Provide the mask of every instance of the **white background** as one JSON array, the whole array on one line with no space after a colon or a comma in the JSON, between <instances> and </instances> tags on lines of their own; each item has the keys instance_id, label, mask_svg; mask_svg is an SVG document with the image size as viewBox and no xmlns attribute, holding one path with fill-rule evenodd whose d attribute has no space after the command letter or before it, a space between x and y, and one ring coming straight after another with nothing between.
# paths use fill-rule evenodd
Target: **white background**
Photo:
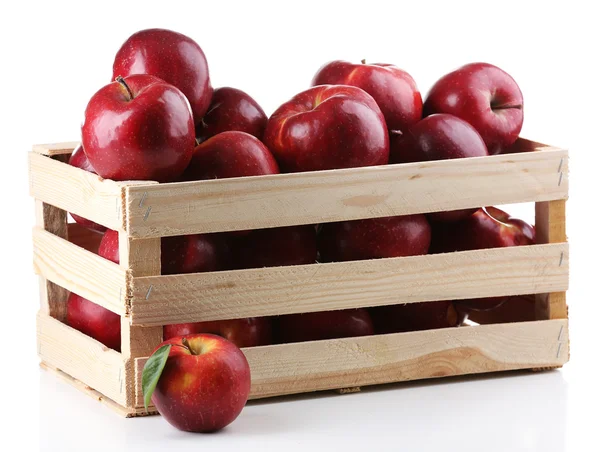
<instances>
[{"instance_id":1,"label":"white background","mask_svg":"<svg viewBox=\"0 0 600 452\"><path fill-rule=\"evenodd\" d=\"M0 67L1 193L2 199L0 256L3 314L2 337L0 446L2 450L23 450L28 445L45 450L174 450L307 450L419 450L591 450L597 447L599 318L598 173L599 90L597 17L587 5L595 2L507 1L324 2L194 1L103 2L3 2L0 11ZM232 426L215 435L193 435L177 432L159 417L125 421L38 368L35 344L35 314L38 306L37 281L32 272L30 234L33 218L33 201L28 197L26 153L33 143L77 140L83 112L89 97L111 78L113 57L122 42L134 31L152 27L170 28L195 38L207 55L213 86L235 86L250 93L270 113L288 98L307 87L315 71L330 59L394 63L412 74L424 94L438 77L466 62L487 61L503 68L517 80L525 96L525 123L522 136L570 149L570 200L568 204L568 232L571 244L571 286L568 296L571 319L571 362L560 371L538 374L524 373L388 386L346 396L319 395L250 404ZM510 210L532 220L530 207Z\"/></svg>"}]
</instances>

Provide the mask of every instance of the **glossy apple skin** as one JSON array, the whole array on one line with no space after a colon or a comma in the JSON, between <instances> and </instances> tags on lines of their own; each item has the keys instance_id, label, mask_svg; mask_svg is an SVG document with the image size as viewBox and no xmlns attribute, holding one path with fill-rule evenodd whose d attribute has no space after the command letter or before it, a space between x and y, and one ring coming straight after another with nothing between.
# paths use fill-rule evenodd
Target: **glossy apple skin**
<instances>
[{"instance_id":1,"label":"glossy apple skin","mask_svg":"<svg viewBox=\"0 0 600 452\"><path fill-rule=\"evenodd\" d=\"M328 63L321 67L314 77L311 86L324 85L351 85L362 89L372 96L380 108L385 118L387 126L390 131L394 130L405 131L422 118L422 111L423 105L422 98L415 81L407 72L393 65L381 63L369 64L355 64L350 62L337 60Z\"/></svg>"},{"instance_id":2,"label":"glossy apple skin","mask_svg":"<svg viewBox=\"0 0 600 452\"><path fill-rule=\"evenodd\" d=\"M125 180L152 180L160 182L173 181L179 177L190 162L195 144L194 125L189 105L184 95L176 88L155 77L147 75L133 75L123 79L133 95L133 100L124 85L116 81L107 85L96 92L87 105L84 122L82 126L82 143L86 154L92 166L101 177L120 181Z\"/></svg>"},{"instance_id":3,"label":"glossy apple skin","mask_svg":"<svg viewBox=\"0 0 600 452\"><path fill-rule=\"evenodd\" d=\"M220 133L228 131L238 131L245 132L261 140L262 140L268 119L264 111L256 101L245 92L235 88L229 87L222 87L215 90L208 110L202 119L196 126L196 137L201 142Z\"/></svg>"},{"instance_id":4,"label":"glossy apple skin","mask_svg":"<svg viewBox=\"0 0 600 452\"><path fill-rule=\"evenodd\" d=\"M314 225L304 225L256 230L240 238L234 246L234 267L240 269L311 264L317 262L317 246L316 231Z\"/></svg>"},{"instance_id":5,"label":"glossy apple skin","mask_svg":"<svg viewBox=\"0 0 600 452\"><path fill-rule=\"evenodd\" d=\"M360 336L365 336L374 334L373 324L367 309L353 309L334 311L318 312L280 316L274 320L276 325L276 343L288 343Z\"/></svg>"},{"instance_id":6,"label":"glossy apple skin","mask_svg":"<svg viewBox=\"0 0 600 452\"><path fill-rule=\"evenodd\" d=\"M423 119L409 129L406 134L390 134L390 160L394 163L405 163L449 159L487 156L488 152L483 140L477 131L468 123L457 117L446 114L434 114ZM429 217L434 221L456 221L472 214L478 209L464 209L452 211L431 213Z\"/></svg>"},{"instance_id":7,"label":"glossy apple skin","mask_svg":"<svg viewBox=\"0 0 600 452\"><path fill-rule=\"evenodd\" d=\"M339 222L323 224L318 236L319 262L333 262L409 256L427 254L431 239L431 228L424 215L409 215L407 216L400 216Z\"/></svg>"},{"instance_id":8,"label":"glossy apple skin","mask_svg":"<svg viewBox=\"0 0 600 452\"><path fill-rule=\"evenodd\" d=\"M80 296L72 292L67 299L67 318L66 320L68 325L97 340L106 346L120 352L121 346L121 319L119 315Z\"/></svg>"},{"instance_id":9,"label":"glossy apple skin","mask_svg":"<svg viewBox=\"0 0 600 452\"><path fill-rule=\"evenodd\" d=\"M182 236L166 237L161 238L161 275L218 271L227 269L230 264L230 250L226 238L219 234L198 234ZM120 261L118 231L107 230L100 243L98 252L100 256L118 264Z\"/></svg>"},{"instance_id":10,"label":"glossy apple skin","mask_svg":"<svg viewBox=\"0 0 600 452\"><path fill-rule=\"evenodd\" d=\"M374 325L376 334L384 334L413 331L452 327L457 325L458 319L457 313L451 301L439 301L435 302L415 303L377 307L369 309Z\"/></svg>"},{"instance_id":11,"label":"glossy apple skin","mask_svg":"<svg viewBox=\"0 0 600 452\"><path fill-rule=\"evenodd\" d=\"M172 425L180 430L192 432L210 432L222 429L235 420L241 412L248 398L251 382L249 365L244 355L239 348L222 337L210 334L198 334L184 337L191 348L186 347L183 337L175 337L158 345L173 344L165 366L152 397L152 401L161 415Z\"/></svg>"},{"instance_id":12,"label":"glossy apple skin","mask_svg":"<svg viewBox=\"0 0 600 452\"><path fill-rule=\"evenodd\" d=\"M497 154L515 142L521 130L523 122L523 98L520 88L512 77L504 71L497 67L486 63L470 63L446 75L437 81L429 92L424 104L424 115L428 116L435 113L447 113L457 116L471 124L481 135L491 155Z\"/></svg>"},{"instance_id":13,"label":"glossy apple skin","mask_svg":"<svg viewBox=\"0 0 600 452\"><path fill-rule=\"evenodd\" d=\"M440 253L525 245L531 245L535 243L535 230L531 225L519 219L512 217L505 212L495 207L488 207L477 210L473 215L454 223L433 223L431 253Z\"/></svg>"},{"instance_id":14,"label":"glossy apple skin","mask_svg":"<svg viewBox=\"0 0 600 452\"><path fill-rule=\"evenodd\" d=\"M236 177L253 176L279 173L279 167L274 157L264 144L255 137L247 133L238 131L229 131L213 136L196 147L191 162L181 179L188 181L195 180L207 180Z\"/></svg>"},{"instance_id":15,"label":"glossy apple skin","mask_svg":"<svg viewBox=\"0 0 600 452\"><path fill-rule=\"evenodd\" d=\"M497 298L503 302L495 305L487 300L496 300L495 298L481 299L481 304L476 304L477 300L467 300L473 304L469 306L462 305L462 301L455 301L454 304L460 319L463 321L467 318L481 324L504 323L538 320L536 309L535 295L519 295L517 296L501 297Z\"/></svg>"},{"instance_id":16,"label":"glossy apple skin","mask_svg":"<svg viewBox=\"0 0 600 452\"><path fill-rule=\"evenodd\" d=\"M175 337L193 334L206 333L214 334L222 337L228 340L240 348L267 345L272 344L272 333L271 320L266 317L254 317L250 318L213 321L165 325L163 328L163 336L165 340Z\"/></svg>"},{"instance_id":17,"label":"glossy apple skin","mask_svg":"<svg viewBox=\"0 0 600 452\"><path fill-rule=\"evenodd\" d=\"M72 166L79 168L92 173L96 174L88 159L83 150L83 148L80 144L73 152L70 157L68 163ZM107 228L92 221L84 218L80 216L70 213L70 214L74 221L81 225L100 232L104 232Z\"/></svg>"},{"instance_id":18,"label":"glossy apple skin","mask_svg":"<svg viewBox=\"0 0 600 452\"><path fill-rule=\"evenodd\" d=\"M136 74L146 74L155 76L176 87L184 94L189 101L196 124L199 123L206 112L211 101L213 90L210 81L208 66L204 53L196 42L183 34L163 29L146 29L138 32L129 37L117 52L113 65L113 80L119 76L125 77Z\"/></svg>"},{"instance_id":19,"label":"glossy apple skin","mask_svg":"<svg viewBox=\"0 0 600 452\"><path fill-rule=\"evenodd\" d=\"M280 166L281 172L297 172L357 167L388 164L389 155L389 139L384 117L373 98L361 89L350 86L325 85L314 87L299 94L279 107L268 120L264 138L265 145L272 151Z\"/></svg>"}]
</instances>

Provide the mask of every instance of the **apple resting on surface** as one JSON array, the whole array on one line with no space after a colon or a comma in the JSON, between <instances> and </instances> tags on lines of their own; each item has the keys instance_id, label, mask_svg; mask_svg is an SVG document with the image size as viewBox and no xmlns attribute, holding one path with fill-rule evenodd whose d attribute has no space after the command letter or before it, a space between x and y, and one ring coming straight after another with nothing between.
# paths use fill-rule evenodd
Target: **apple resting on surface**
<instances>
[{"instance_id":1,"label":"apple resting on surface","mask_svg":"<svg viewBox=\"0 0 600 452\"><path fill-rule=\"evenodd\" d=\"M236 177L253 176L279 173L277 162L271 153L262 142L255 137L247 133L238 131L229 131L220 133L199 144L194 151L192 160L181 178L186 181L197 180L207 180Z\"/></svg>"},{"instance_id":2,"label":"apple resting on surface","mask_svg":"<svg viewBox=\"0 0 600 452\"><path fill-rule=\"evenodd\" d=\"M489 300L497 300L494 298L481 299L482 303L478 305L477 300L464 300L470 302L470 306L463 305L461 301L455 301L454 303L460 319L463 321L467 318L481 324L504 323L539 320L536 311L536 295L517 295L519 296L497 297L503 302L491 308Z\"/></svg>"},{"instance_id":3,"label":"apple resting on surface","mask_svg":"<svg viewBox=\"0 0 600 452\"><path fill-rule=\"evenodd\" d=\"M439 301L435 302L413 303L406 304L385 306L372 308L369 311L373 320L376 334L384 334L413 331L452 327L458 325L458 317L452 301Z\"/></svg>"},{"instance_id":4,"label":"apple resting on surface","mask_svg":"<svg viewBox=\"0 0 600 452\"><path fill-rule=\"evenodd\" d=\"M323 224L318 237L318 243L321 262L347 261L420 255L428 253L431 239L431 228L424 215L409 215L407 216L400 216L349 221Z\"/></svg>"},{"instance_id":5,"label":"apple resting on surface","mask_svg":"<svg viewBox=\"0 0 600 452\"><path fill-rule=\"evenodd\" d=\"M380 108L385 118L387 126L390 131L397 130L404 132L411 126L419 121L422 117L422 98L415 81L407 72L393 65L380 63L368 64L363 60L362 65L339 60L330 62L321 67L313 79L312 85L351 85L362 89L372 96Z\"/></svg>"},{"instance_id":6,"label":"apple resting on surface","mask_svg":"<svg viewBox=\"0 0 600 452\"><path fill-rule=\"evenodd\" d=\"M433 223L432 234L431 253L439 253L524 245L531 245L535 243L535 232L534 227L524 221L512 217L504 211L494 207L486 207L476 211L473 215L454 223Z\"/></svg>"},{"instance_id":7,"label":"apple resting on surface","mask_svg":"<svg viewBox=\"0 0 600 452\"><path fill-rule=\"evenodd\" d=\"M297 172L357 167L388 164L389 154L389 139L384 117L374 99L364 91L356 87L336 85L324 85L311 88L297 95L279 107L268 120L264 138L265 145L272 151L280 166L281 172Z\"/></svg>"},{"instance_id":8,"label":"apple resting on surface","mask_svg":"<svg viewBox=\"0 0 600 452\"><path fill-rule=\"evenodd\" d=\"M70 326L95 339L102 343L106 346L120 352L121 346L121 319L119 315L80 296L72 292L67 299L67 316L66 323Z\"/></svg>"},{"instance_id":9,"label":"apple resting on surface","mask_svg":"<svg viewBox=\"0 0 600 452\"><path fill-rule=\"evenodd\" d=\"M370 335L374 334L373 325L369 313L365 308L307 313L300 314L284 315L274 319L276 339L276 343L287 343L329 339Z\"/></svg>"},{"instance_id":10,"label":"apple resting on surface","mask_svg":"<svg viewBox=\"0 0 600 452\"><path fill-rule=\"evenodd\" d=\"M70 157L68 163L72 166L79 168L92 173L96 174L88 159L83 150L83 148L80 144L73 152ZM84 218L80 216L70 213L70 214L74 221L81 225L100 232L104 232L107 228L92 221Z\"/></svg>"},{"instance_id":11,"label":"apple resting on surface","mask_svg":"<svg viewBox=\"0 0 600 452\"><path fill-rule=\"evenodd\" d=\"M132 75L124 79L120 78L102 88L93 95L86 108L84 122L82 126L82 146L92 166L101 177L120 181L127 180L152 180L160 182L172 181L178 178L189 164L195 144L194 126L189 104L183 94L176 88L155 77L148 75Z\"/></svg>"},{"instance_id":12,"label":"apple resting on surface","mask_svg":"<svg viewBox=\"0 0 600 452\"><path fill-rule=\"evenodd\" d=\"M265 113L258 103L250 96L246 93L238 89L230 87L222 87L215 90L208 110L202 119L196 126L196 137L201 142L220 133L227 131L238 131L245 132L261 140L262 140L267 121L267 117Z\"/></svg>"},{"instance_id":13,"label":"apple resting on surface","mask_svg":"<svg viewBox=\"0 0 600 452\"><path fill-rule=\"evenodd\" d=\"M146 74L155 76L176 87L184 94L189 101L194 117L195 123L199 123L206 112L211 101L213 89L210 83L208 65L203 51L195 41L185 35L165 29L146 29L138 32L129 37L117 52L113 65L113 81L117 76L125 77L136 74Z\"/></svg>"},{"instance_id":14,"label":"apple resting on surface","mask_svg":"<svg viewBox=\"0 0 600 452\"><path fill-rule=\"evenodd\" d=\"M182 236L166 237L161 238L161 275L218 271L227 269L229 265L229 246L224 236L220 234L198 234ZM104 235L99 245L98 254L102 257L118 264L120 261L118 231L107 230Z\"/></svg>"},{"instance_id":15,"label":"apple resting on surface","mask_svg":"<svg viewBox=\"0 0 600 452\"><path fill-rule=\"evenodd\" d=\"M151 397L153 403L161 415L172 425L180 430L192 432L212 432L224 428L236 419L241 412L249 396L251 382L249 365L243 353L234 344L219 336L208 334L199 334L182 337L176 337L162 343L157 349L165 345L171 345L168 356ZM148 372L145 366L144 373Z\"/></svg>"},{"instance_id":16,"label":"apple resting on surface","mask_svg":"<svg viewBox=\"0 0 600 452\"><path fill-rule=\"evenodd\" d=\"M238 269L270 267L309 264L317 262L317 243L315 227L311 225L295 226L254 230L247 235L240 237L233 247L234 267Z\"/></svg>"},{"instance_id":17,"label":"apple resting on surface","mask_svg":"<svg viewBox=\"0 0 600 452\"><path fill-rule=\"evenodd\" d=\"M483 140L476 130L468 123L457 117L447 114L434 114L423 119L409 129L406 133L401 135L391 133L390 138L390 160L394 163L405 163L459 158L488 156L488 152ZM429 218L435 221L455 221L468 216L478 209L464 209L460 210L430 213Z\"/></svg>"},{"instance_id":18,"label":"apple resting on surface","mask_svg":"<svg viewBox=\"0 0 600 452\"><path fill-rule=\"evenodd\" d=\"M523 96L515 80L508 74L499 68L488 63L470 63L446 75L437 81L428 93L424 105L424 116L436 113L446 113L454 115L470 123L481 135L491 156L497 154L515 142L521 130L523 122Z\"/></svg>"},{"instance_id":19,"label":"apple resting on surface","mask_svg":"<svg viewBox=\"0 0 600 452\"><path fill-rule=\"evenodd\" d=\"M240 348L267 345L272 344L272 332L270 319L266 317L254 317L250 318L225 320L165 325L163 328L163 333L164 341L179 336L184 336L192 334L207 333L218 335L228 340Z\"/></svg>"}]
</instances>

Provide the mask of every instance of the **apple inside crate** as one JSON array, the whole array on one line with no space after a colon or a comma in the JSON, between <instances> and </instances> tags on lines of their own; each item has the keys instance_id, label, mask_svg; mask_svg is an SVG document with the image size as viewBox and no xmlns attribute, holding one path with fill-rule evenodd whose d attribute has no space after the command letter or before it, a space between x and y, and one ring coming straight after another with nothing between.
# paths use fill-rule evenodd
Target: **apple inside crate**
<instances>
[{"instance_id":1,"label":"apple inside crate","mask_svg":"<svg viewBox=\"0 0 600 452\"><path fill-rule=\"evenodd\" d=\"M427 378L518 369L560 368L569 358L568 323L565 293L568 286L569 250L565 232L565 201L568 195L568 152L519 138L512 153L463 159L180 183L118 182L107 180L65 163L77 143L35 146L30 155L30 191L36 202L37 224L33 231L34 265L41 282L41 305L38 317L38 346L42 365L127 417L145 414L141 392L141 371L148 356L163 339L163 325L365 308L372 310L394 305L526 295L496 311L472 313L462 326L242 348L253 372L251 398L351 387ZM411 256L184 274L161 275L161 238L204 233L228 232L427 213L527 202L535 203L536 245L531 245ZM121 316L121 351L113 350L66 324L66 300L71 291ZM99 233L67 222L67 211L117 232L119 265L97 255Z\"/></svg>"}]
</instances>

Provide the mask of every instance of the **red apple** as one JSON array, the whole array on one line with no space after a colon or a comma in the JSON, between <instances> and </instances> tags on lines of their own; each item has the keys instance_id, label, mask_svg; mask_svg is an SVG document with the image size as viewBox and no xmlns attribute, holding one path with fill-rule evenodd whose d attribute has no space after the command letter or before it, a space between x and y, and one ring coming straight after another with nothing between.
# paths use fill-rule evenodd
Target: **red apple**
<instances>
[{"instance_id":1,"label":"red apple","mask_svg":"<svg viewBox=\"0 0 600 452\"><path fill-rule=\"evenodd\" d=\"M176 337L162 343L157 349L166 344L172 345L167 359L151 399L160 414L172 425L180 430L194 432L210 432L222 429L235 420L241 412L249 396L251 381L250 370L247 360L239 348L222 337L210 334L197 334L183 337Z\"/></svg>"},{"instance_id":2,"label":"red apple","mask_svg":"<svg viewBox=\"0 0 600 452\"><path fill-rule=\"evenodd\" d=\"M437 223L433 225L431 249L431 253L439 253L482 249L511 246L535 244L535 230L531 225L519 219L513 218L505 212L495 207L487 207L478 210L472 215L460 221L453 223Z\"/></svg>"},{"instance_id":3,"label":"red apple","mask_svg":"<svg viewBox=\"0 0 600 452\"><path fill-rule=\"evenodd\" d=\"M276 318L276 343L287 343L330 339L370 335L374 334L373 325L367 309L354 309L286 315Z\"/></svg>"},{"instance_id":4,"label":"red apple","mask_svg":"<svg viewBox=\"0 0 600 452\"><path fill-rule=\"evenodd\" d=\"M394 163L418 162L435 160L487 156L488 152L483 140L476 130L468 123L454 116L446 114L435 114L425 118L410 128L406 134L390 134L390 160ZM456 221L472 214L476 209L464 209L460 210L433 213L428 216L435 221Z\"/></svg>"},{"instance_id":5,"label":"red apple","mask_svg":"<svg viewBox=\"0 0 600 452\"><path fill-rule=\"evenodd\" d=\"M202 119L196 126L196 135L199 141L203 141L213 136L226 131L239 131L248 133L259 139L263 138L267 120L266 114L256 101L245 92L235 88L229 87L223 87L215 90L208 110Z\"/></svg>"},{"instance_id":6,"label":"red apple","mask_svg":"<svg viewBox=\"0 0 600 452\"><path fill-rule=\"evenodd\" d=\"M446 75L437 81L428 93L424 106L424 116L436 113L447 113L457 116L471 124L481 135L491 155L497 154L515 142L521 130L523 122L523 96L515 80L508 74L499 68L488 63L472 63L464 66Z\"/></svg>"},{"instance_id":7,"label":"red apple","mask_svg":"<svg viewBox=\"0 0 600 452\"><path fill-rule=\"evenodd\" d=\"M376 334L384 334L452 327L457 325L458 319L457 313L451 301L439 301L435 302L415 303L377 307L369 309L372 317L375 328Z\"/></svg>"},{"instance_id":8,"label":"red apple","mask_svg":"<svg viewBox=\"0 0 600 452\"><path fill-rule=\"evenodd\" d=\"M315 227L311 225L298 226L264 229L251 231L248 235L239 238L234 247L234 266L239 269L311 264L317 262L317 248Z\"/></svg>"},{"instance_id":9,"label":"red apple","mask_svg":"<svg viewBox=\"0 0 600 452\"><path fill-rule=\"evenodd\" d=\"M68 298L67 303L67 324L73 328L78 330L104 344L104 345L117 351L121 350L121 319L119 315L78 295L71 293Z\"/></svg>"},{"instance_id":10,"label":"red apple","mask_svg":"<svg viewBox=\"0 0 600 452\"><path fill-rule=\"evenodd\" d=\"M240 348L267 345L272 344L272 337L271 322L269 318L265 317L253 317L251 318L212 321L166 325L163 328L163 336L165 340L178 336L203 333L211 333L225 338Z\"/></svg>"},{"instance_id":11,"label":"red apple","mask_svg":"<svg viewBox=\"0 0 600 452\"><path fill-rule=\"evenodd\" d=\"M161 275L175 274L217 271L226 269L229 265L229 249L225 237L219 234L198 234L185 236L163 237L161 241ZM98 249L98 255L116 263L120 263L118 232L111 230L106 230Z\"/></svg>"},{"instance_id":12,"label":"red apple","mask_svg":"<svg viewBox=\"0 0 600 452\"><path fill-rule=\"evenodd\" d=\"M347 261L408 256L427 254L430 245L431 235L431 228L424 215L409 215L390 217L339 222L323 224L318 239L320 258L321 262Z\"/></svg>"},{"instance_id":13,"label":"red apple","mask_svg":"<svg viewBox=\"0 0 600 452\"><path fill-rule=\"evenodd\" d=\"M181 175L190 162L195 144L194 125L189 105L184 95L176 88L155 77L148 75L132 75L124 79L120 78L100 89L90 100L85 111L85 118L82 128L82 143L86 154L92 166L101 177L116 180L154 180L160 182L172 181Z\"/></svg>"},{"instance_id":14,"label":"red apple","mask_svg":"<svg viewBox=\"0 0 600 452\"><path fill-rule=\"evenodd\" d=\"M72 166L79 168L92 173L96 174L87 157L80 144L73 152L70 157L68 163ZM70 213L70 214L74 221L81 225L100 232L104 232L107 228L92 221L84 218L80 216Z\"/></svg>"},{"instance_id":15,"label":"red apple","mask_svg":"<svg viewBox=\"0 0 600 452\"><path fill-rule=\"evenodd\" d=\"M421 119L423 105L421 95L413 78L405 71L393 65L380 63L368 64L363 60L362 65L338 60L326 64L319 69L312 82L312 86L321 85L351 85L362 89L372 96L380 108L385 118L387 126L390 131L395 130L405 131Z\"/></svg>"},{"instance_id":16,"label":"red apple","mask_svg":"<svg viewBox=\"0 0 600 452\"><path fill-rule=\"evenodd\" d=\"M279 107L268 120L264 139L265 143L275 156L283 172L296 172L356 167L387 164L389 156L389 138L383 115L373 98L363 90L350 86L323 85L312 88L297 95Z\"/></svg>"},{"instance_id":17,"label":"red apple","mask_svg":"<svg viewBox=\"0 0 600 452\"><path fill-rule=\"evenodd\" d=\"M480 299L482 303L478 304L476 300L463 300L470 302L468 306L461 301L454 302L459 318L468 319L481 324L504 323L528 321L538 320L536 313L536 299L535 295L519 295L517 296L501 297L497 298L503 302L493 307L489 300L497 300L494 298Z\"/></svg>"},{"instance_id":18,"label":"red apple","mask_svg":"<svg viewBox=\"0 0 600 452\"><path fill-rule=\"evenodd\" d=\"M274 174L280 173L276 160L264 144L255 137L247 133L238 131L229 131L220 133L208 139L196 147L190 164L182 177L183 180L209 180L213 179Z\"/></svg>"},{"instance_id":19,"label":"red apple","mask_svg":"<svg viewBox=\"0 0 600 452\"><path fill-rule=\"evenodd\" d=\"M208 66L204 53L196 42L183 34L163 29L146 29L133 34L121 47L117 53L113 65L113 80L119 76L125 77L136 74L146 74L155 76L176 87L188 98L195 120L198 124L206 112L211 101L213 90L210 82Z\"/></svg>"}]
</instances>

